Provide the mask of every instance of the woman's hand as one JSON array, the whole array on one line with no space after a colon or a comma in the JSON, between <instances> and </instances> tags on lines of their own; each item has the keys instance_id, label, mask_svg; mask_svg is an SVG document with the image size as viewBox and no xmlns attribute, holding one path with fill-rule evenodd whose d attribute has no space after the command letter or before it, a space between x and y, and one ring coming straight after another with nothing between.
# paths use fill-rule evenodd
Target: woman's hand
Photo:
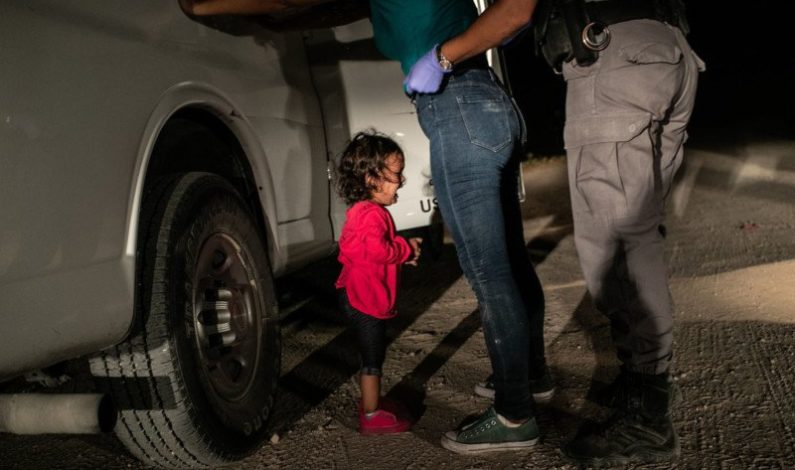
<instances>
[{"instance_id":1,"label":"woman's hand","mask_svg":"<svg viewBox=\"0 0 795 470\"><path fill-rule=\"evenodd\" d=\"M445 74L450 73L450 71L444 71L438 61L438 44L420 58L411 68L403 83L405 92L410 95L417 93L436 93L439 89Z\"/></svg>"}]
</instances>

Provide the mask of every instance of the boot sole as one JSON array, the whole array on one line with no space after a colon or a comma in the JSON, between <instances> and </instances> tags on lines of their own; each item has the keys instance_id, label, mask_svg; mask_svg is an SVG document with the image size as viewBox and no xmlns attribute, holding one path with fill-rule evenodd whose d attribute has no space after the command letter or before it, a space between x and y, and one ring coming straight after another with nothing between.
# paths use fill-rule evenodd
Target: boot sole
<instances>
[{"instance_id":1,"label":"boot sole","mask_svg":"<svg viewBox=\"0 0 795 470\"><path fill-rule=\"evenodd\" d=\"M680 447L677 439L674 450L663 450L648 448L641 448L637 450L637 453L630 456L612 456L601 458L578 458L567 454L565 450L562 450L563 457L571 463L580 466L585 466L595 468L602 468L622 466L635 463L645 464L664 463L676 460L680 454Z\"/></svg>"},{"instance_id":2,"label":"boot sole","mask_svg":"<svg viewBox=\"0 0 795 470\"><path fill-rule=\"evenodd\" d=\"M443 448L461 454L470 454L505 451L520 451L532 447L538 442L539 438L525 441L506 442L496 443L466 444L458 442L449 438L444 434L441 439L441 444Z\"/></svg>"}]
</instances>

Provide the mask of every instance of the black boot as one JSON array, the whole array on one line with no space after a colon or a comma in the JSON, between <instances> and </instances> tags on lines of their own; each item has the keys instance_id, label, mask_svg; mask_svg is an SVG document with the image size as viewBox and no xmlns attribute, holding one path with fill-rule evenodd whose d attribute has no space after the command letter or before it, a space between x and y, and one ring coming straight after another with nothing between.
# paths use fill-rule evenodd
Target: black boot
<instances>
[{"instance_id":1,"label":"black boot","mask_svg":"<svg viewBox=\"0 0 795 470\"><path fill-rule=\"evenodd\" d=\"M595 430L579 435L562 449L568 459L577 464L595 467L618 466L634 463L654 463L674 460L679 454L678 440L670 416L670 402L671 388L667 374L649 375L624 372L622 379L625 393L617 397L616 410L612 416Z\"/></svg>"},{"instance_id":2,"label":"black boot","mask_svg":"<svg viewBox=\"0 0 795 470\"><path fill-rule=\"evenodd\" d=\"M628 378L631 374L622 366L619 373L612 382L606 385L602 388L597 389L590 394L588 398L598 405L609 408L614 409L618 407L626 401L626 396L628 388Z\"/></svg>"},{"instance_id":3,"label":"black boot","mask_svg":"<svg viewBox=\"0 0 795 470\"><path fill-rule=\"evenodd\" d=\"M590 394L588 398L598 405L608 408L615 409L620 408L627 399L627 395L631 376L636 375L630 372L622 365L618 374L613 381L602 388L596 390ZM681 390L677 383L669 381L669 401L671 409L677 407L683 399Z\"/></svg>"}]
</instances>

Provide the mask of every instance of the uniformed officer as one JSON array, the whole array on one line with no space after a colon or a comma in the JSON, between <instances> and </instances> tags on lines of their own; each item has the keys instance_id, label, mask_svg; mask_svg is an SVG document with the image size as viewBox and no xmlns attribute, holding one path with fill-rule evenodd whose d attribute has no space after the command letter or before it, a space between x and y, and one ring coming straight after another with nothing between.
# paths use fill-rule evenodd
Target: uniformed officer
<instances>
[{"instance_id":1,"label":"uniformed officer","mask_svg":"<svg viewBox=\"0 0 795 470\"><path fill-rule=\"evenodd\" d=\"M565 137L576 246L587 287L598 309L610 318L612 335L621 365L620 374L611 389L616 413L596 431L578 436L564 447L564 454L576 463L590 465L666 461L678 456L679 448L670 415L673 312L664 257L664 204L676 172L682 162L686 128L693 109L698 73L704 66L684 38L687 31L683 6L679 0L611 0L587 2L570 0L542 0L536 20L536 37L540 49L554 68L561 71L567 83Z\"/></svg>"}]
</instances>

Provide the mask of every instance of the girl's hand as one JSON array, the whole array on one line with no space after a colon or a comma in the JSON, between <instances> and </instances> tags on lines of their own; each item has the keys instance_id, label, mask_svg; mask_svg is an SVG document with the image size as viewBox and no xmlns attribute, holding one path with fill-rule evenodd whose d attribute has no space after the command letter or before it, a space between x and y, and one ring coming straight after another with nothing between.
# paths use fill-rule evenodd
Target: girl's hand
<instances>
[{"instance_id":1,"label":"girl's hand","mask_svg":"<svg viewBox=\"0 0 795 470\"><path fill-rule=\"evenodd\" d=\"M405 264L413 266L418 266L418 260L420 256L421 252L421 244L423 239L419 237L414 237L407 240L413 251L413 257L408 260Z\"/></svg>"}]
</instances>

